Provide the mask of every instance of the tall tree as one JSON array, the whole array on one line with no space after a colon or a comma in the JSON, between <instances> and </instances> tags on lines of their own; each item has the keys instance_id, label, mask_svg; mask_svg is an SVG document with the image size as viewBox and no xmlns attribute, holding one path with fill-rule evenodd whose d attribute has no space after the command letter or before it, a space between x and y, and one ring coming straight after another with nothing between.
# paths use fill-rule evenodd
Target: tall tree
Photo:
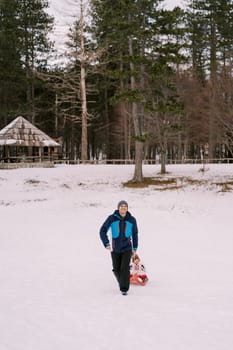
<instances>
[{"instance_id":1,"label":"tall tree","mask_svg":"<svg viewBox=\"0 0 233 350\"><path fill-rule=\"evenodd\" d=\"M31 121L35 123L36 114L35 103L35 77L33 71L35 67L46 65L47 55L51 47L51 43L49 42L48 35L51 29L52 29L53 19L46 11L48 7L48 0L21 0L17 2L19 38L21 59L25 70L27 87L26 92L27 100Z\"/></svg>"},{"instance_id":2,"label":"tall tree","mask_svg":"<svg viewBox=\"0 0 233 350\"><path fill-rule=\"evenodd\" d=\"M150 62L146 57L152 46L154 32L151 30L159 15L159 11L158 6L160 1L143 0L137 1L127 1L125 0L114 2L107 0L98 1L92 0L92 6L95 31L99 45L107 45L108 51L106 70L108 81L112 81L112 100L116 103L124 103L130 106L128 110L131 114L131 118L133 125L135 144L135 164L134 181L141 181L143 180L142 168L144 137L145 132L144 127L145 112L144 114L145 97L146 67Z\"/></svg>"},{"instance_id":3,"label":"tall tree","mask_svg":"<svg viewBox=\"0 0 233 350\"><path fill-rule=\"evenodd\" d=\"M209 157L214 159L217 140L219 113L219 106L218 101L222 93L219 89L219 74L222 66L229 65L232 55L233 36L229 33L232 33L233 13L233 4L231 0L204 0L192 0L189 4L189 17L190 29L192 26L191 34L192 46L194 49L193 53L199 53L199 55L193 56L194 69L199 76L197 69L199 65L200 68L202 62L201 75L206 77L209 81L207 87L211 93L210 100L210 107L206 116L209 120L209 138L208 142L209 150Z\"/></svg>"},{"instance_id":4,"label":"tall tree","mask_svg":"<svg viewBox=\"0 0 233 350\"><path fill-rule=\"evenodd\" d=\"M87 125L88 121L87 100L87 92L86 83L87 69L94 60L95 55L88 46L91 43L88 43L86 29L86 22L85 17L87 14L87 9L88 3L84 4L84 0L80 0L79 9L79 20L75 21L73 26L70 31L69 36L70 41L67 44L70 49L69 54L74 61L76 69L78 66L78 71L76 70L80 82L79 87L79 92L81 107L81 160L84 162L88 160L88 134Z\"/></svg>"},{"instance_id":5,"label":"tall tree","mask_svg":"<svg viewBox=\"0 0 233 350\"><path fill-rule=\"evenodd\" d=\"M24 81L24 75L21 63L19 40L18 42L19 34L17 12L17 0L1 0L0 3L0 105L1 103L0 115L4 117L4 124L7 124L8 121L6 116L8 115L11 117L24 102L23 97L23 90L25 86Z\"/></svg>"},{"instance_id":6,"label":"tall tree","mask_svg":"<svg viewBox=\"0 0 233 350\"><path fill-rule=\"evenodd\" d=\"M152 117L152 123L155 127L154 136L159 145L161 158L161 173L166 173L166 159L168 151L168 145L169 141L174 141L174 138L180 136L182 113L182 104L177 87L177 78L180 68L187 60L184 54L185 42L184 40L185 34L183 22L184 22L184 11L177 7L172 11L166 10L161 11L157 26L155 28L155 33L156 41L151 53L151 63L149 77L149 93L150 99L148 99L149 110Z\"/></svg>"},{"instance_id":7,"label":"tall tree","mask_svg":"<svg viewBox=\"0 0 233 350\"><path fill-rule=\"evenodd\" d=\"M128 103L119 97L124 90L125 85L129 83L129 63L126 62L128 55L128 38L127 40L128 31L127 27L128 15L127 7L124 1L117 1L113 2L108 0L100 1L92 0L92 26L93 36L98 46L106 49L98 64L99 78L99 83L98 88L102 97L102 107L100 104L99 114L102 115L102 127L105 132L106 147L107 157L111 159L112 155L115 159L121 153L112 147L112 142L118 137L118 144L128 139L128 131L126 126L130 124L130 113ZM124 156L130 157L130 150L124 142ZM115 123L115 110L117 113L118 123ZM119 125L125 126L119 128Z\"/></svg>"},{"instance_id":8,"label":"tall tree","mask_svg":"<svg viewBox=\"0 0 233 350\"><path fill-rule=\"evenodd\" d=\"M91 81L93 78L93 68L101 52L93 49L93 44L88 37L87 15L88 3L81 0L77 9L77 17L69 31L68 36L66 58L68 58L68 62L64 70L64 74L62 78L62 85L58 86L57 92L59 95L60 107L63 112L64 117L69 118L71 122L81 125L81 161L84 162L88 160L88 121L90 124L91 115L89 106L94 102L96 97L91 85Z\"/></svg>"}]
</instances>

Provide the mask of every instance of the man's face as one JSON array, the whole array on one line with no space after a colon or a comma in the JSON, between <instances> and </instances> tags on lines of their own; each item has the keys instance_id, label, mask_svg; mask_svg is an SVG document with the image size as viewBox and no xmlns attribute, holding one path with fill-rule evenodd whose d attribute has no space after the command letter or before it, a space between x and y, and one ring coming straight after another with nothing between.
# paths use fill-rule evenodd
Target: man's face
<instances>
[{"instance_id":1,"label":"man's face","mask_svg":"<svg viewBox=\"0 0 233 350\"><path fill-rule=\"evenodd\" d=\"M128 207L124 204L119 207L119 212L121 216L125 216L128 209Z\"/></svg>"}]
</instances>

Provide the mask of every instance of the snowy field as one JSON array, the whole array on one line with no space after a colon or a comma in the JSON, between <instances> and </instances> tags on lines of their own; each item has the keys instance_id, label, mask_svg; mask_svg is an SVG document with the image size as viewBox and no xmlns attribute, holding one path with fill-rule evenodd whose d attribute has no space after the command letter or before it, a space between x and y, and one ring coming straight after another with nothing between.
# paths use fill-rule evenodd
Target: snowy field
<instances>
[{"instance_id":1,"label":"snowy field","mask_svg":"<svg viewBox=\"0 0 233 350\"><path fill-rule=\"evenodd\" d=\"M0 217L1 221L0 240L0 350L117 350L121 349L146 350L231 350L233 346L233 232L232 223L233 191L220 191L223 187L215 184L229 180L233 183L233 165L209 165L205 174L199 171L200 165L174 165L166 167L171 177L190 177L204 181L202 187L193 182L176 189L160 190L154 186L135 189L122 187L122 183L132 178L135 166L127 165L62 165L49 169L34 169L0 170ZM147 268L149 283L145 286L131 286L128 296L121 296L111 270L111 259L108 251L104 249L99 238L99 229L106 217L116 209L118 201L124 199L129 202L129 210L137 219L140 234L138 252ZM143 167L144 176L156 175L160 169L158 165L148 165Z\"/></svg>"}]
</instances>

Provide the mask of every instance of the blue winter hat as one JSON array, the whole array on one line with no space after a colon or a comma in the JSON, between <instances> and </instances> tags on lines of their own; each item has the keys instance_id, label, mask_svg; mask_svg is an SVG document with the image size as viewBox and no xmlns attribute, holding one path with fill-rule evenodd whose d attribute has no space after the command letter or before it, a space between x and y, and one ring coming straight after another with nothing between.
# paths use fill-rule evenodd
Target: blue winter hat
<instances>
[{"instance_id":1,"label":"blue winter hat","mask_svg":"<svg viewBox=\"0 0 233 350\"><path fill-rule=\"evenodd\" d=\"M125 200L121 200L118 204L117 208L118 208L119 211L119 207L123 205L126 205L128 209L128 204Z\"/></svg>"}]
</instances>

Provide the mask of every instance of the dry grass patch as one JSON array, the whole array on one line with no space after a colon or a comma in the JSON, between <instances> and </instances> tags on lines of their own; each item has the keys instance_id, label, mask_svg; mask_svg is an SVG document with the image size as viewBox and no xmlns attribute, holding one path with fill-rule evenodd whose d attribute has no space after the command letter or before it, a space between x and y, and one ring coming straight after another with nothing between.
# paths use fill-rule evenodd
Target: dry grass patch
<instances>
[{"instance_id":1,"label":"dry grass patch","mask_svg":"<svg viewBox=\"0 0 233 350\"><path fill-rule=\"evenodd\" d=\"M206 185L208 181L206 180L193 179L189 177L185 178L183 178L184 182L185 182L189 185L196 186L201 186Z\"/></svg>"},{"instance_id":2,"label":"dry grass patch","mask_svg":"<svg viewBox=\"0 0 233 350\"><path fill-rule=\"evenodd\" d=\"M169 177L158 176L154 177L144 177L142 182L137 182L130 180L127 182L123 183L123 187L134 188L145 188L151 186L153 190L160 191L172 190L176 190L184 188L190 186L197 189L204 186L210 188L208 187L214 185L221 189L217 192L229 192L233 191L233 179L231 178L225 181L213 182L207 179L197 179L189 177Z\"/></svg>"},{"instance_id":3,"label":"dry grass patch","mask_svg":"<svg viewBox=\"0 0 233 350\"><path fill-rule=\"evenodd\" d=\"M231 180L227 181L217 182L213 183L213 184L221 188L220 189L218 192L223 192L223 193L227 192L231 192L233 189L233 180Z\"/></svg>"},{"instance_id":4,"label":"dry grass patch","mask_svg":"<svg viewBox=\"0 0 233 350\"><path fill-rule=\"evenodd\" d=\"M34 179L27 179L25 182L25 184L28 184L37 185L41 183L41 181Z\"/></svg>"},{"instance_id":5,"label":"dry grass patch","mask_svg":"<svg viewBox=\"0 0 233 350\"><path fill-rule=\"evenodd\" d=\"M134 188L144 188L149 186L153 186L162 190L170 189L174 189L177 188L177 182L176 178L172 178L166 179L159 177L160 178L148 177L144 177L142 182L138 182L131 180L130 180L127 182L123 183L124 188L125 187Z\"/></svg>"}]
</instances>

